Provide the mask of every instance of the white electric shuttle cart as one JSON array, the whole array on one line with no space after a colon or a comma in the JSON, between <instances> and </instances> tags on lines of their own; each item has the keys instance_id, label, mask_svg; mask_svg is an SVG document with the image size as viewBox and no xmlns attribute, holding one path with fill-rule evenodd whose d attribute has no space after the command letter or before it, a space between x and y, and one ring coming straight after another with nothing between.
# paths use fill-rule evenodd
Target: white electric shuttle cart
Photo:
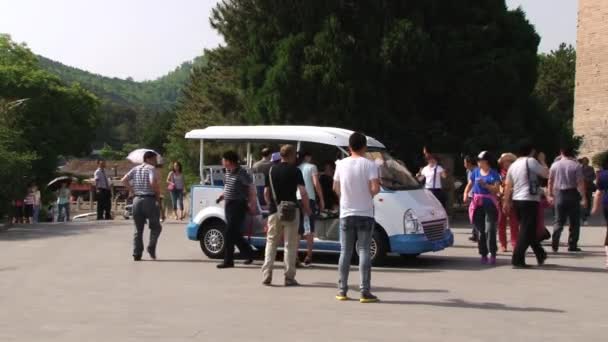
<instances>
[{"instance_id":1,"label":"white electric shuttle cart","mask_svg":"<svg viewBox=\"0 0 608 342\"><path fill-rule=\"evenodd\" d=\"M205 165L205 143L227 143L238 146L247 152L243 167L250 169L254 161L253 151L257 152L261 146L271 146L277 152L281 144L291 143L300 150L311 151L315 162L341 159L347 156L348 139L352 131L337 128L300 126L216 126L189 131L185 138L200 140L200 170L201 184L191 188L191 218L186 230L188 239L199 241L203 253L211 258L219 258L223 256L225 245L225 220L223 203L216 204L216 200L223 189L224 172L221 166ZM423 189L403 164L391 157L383 144L374 138L368 137L368 158L376 162L380 170L381 192L374 198L376 223L371 248L373 265L380 264L389 253L414 256L422 253L439 251L453 245L454 238L448 224L446 212L431 192ZM339 253L339 212L325 211L317 218L314 245L314 252ZM265 222L268 215L263 212L257 217L248 217L243 232L255 249L263 251L265 244ZM261 191L264 183L263 175L253 175ZM305 250L305 241L301 240L300 249Z\"/></svg>"}]
</instances>

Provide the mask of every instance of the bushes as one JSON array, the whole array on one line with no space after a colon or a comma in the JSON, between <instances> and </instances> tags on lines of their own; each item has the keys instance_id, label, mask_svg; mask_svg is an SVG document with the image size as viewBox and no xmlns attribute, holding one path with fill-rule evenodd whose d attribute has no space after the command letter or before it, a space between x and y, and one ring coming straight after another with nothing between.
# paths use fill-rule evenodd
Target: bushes
<instances>
[{"instance_id":1,"label":"bushes","mask_svg":"<svg viewBox=\"0 0 608 342\"><path fill-rule=\"evenodd\" d=\"M594 167L600 168L608 159L608 150L601 152L594 155L592 158L591 162Z\"/></svg>"}]
</instances>

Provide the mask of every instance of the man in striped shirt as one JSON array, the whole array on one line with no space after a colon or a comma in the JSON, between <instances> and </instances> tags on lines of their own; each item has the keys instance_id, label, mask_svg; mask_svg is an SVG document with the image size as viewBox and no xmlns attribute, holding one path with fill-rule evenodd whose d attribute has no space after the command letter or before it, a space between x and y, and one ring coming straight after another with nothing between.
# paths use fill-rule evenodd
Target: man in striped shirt
<instances>
[{"instance_id":1,"label":"man in striped shirt","mask_svg":"<svg viewBox=\"0 0 608 342\"><path fill-rule=\"evenodd\" d=\"M234 267L234 245L238 247L240 252L245 258L245 264L248 265L252 263L252 251L251 247L241 234L241 229L244 223L247 212L255 213L257 210L257 196L255 186L251 176L239 164L239 158L236 152L232 151L227 151L223 156L222 162L226 170L224 186L224 191L217 201L218 203L225 199L226 234L224 259L223 263L216 265L220 269Z\"/></svg>"},{"instance_id":2,"label":"man in striped shirt","mask_svg":"<svg viewBox=\"0 0 608 342\"><path fill-rule=\"evenodd\" d=\"M149 151L144 154L144 163L131 169L123 178L122 181L125 186L134 197L133 206L133 215L135 226L133 257L135 261L140 261L144 250L143 237L143 231L147 220L151 231L150 238L147 250L152 259L156 259L156 245L162 229L160 222L160 211L159 207L160 193L159 179L156 173L155 167L157 163L157 155L153 152Z\"/></svg>"}]
</instances>

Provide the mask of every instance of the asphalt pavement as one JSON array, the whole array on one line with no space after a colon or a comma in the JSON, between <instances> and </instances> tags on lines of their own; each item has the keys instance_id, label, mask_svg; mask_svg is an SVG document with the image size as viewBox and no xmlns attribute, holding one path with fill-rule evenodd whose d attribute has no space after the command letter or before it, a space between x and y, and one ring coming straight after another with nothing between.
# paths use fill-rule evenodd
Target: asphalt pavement
<instances>
[{"instance_id":1,"label":"asphalt pavement","mask_svg":"<svg viewBox=\"0 0 608 342\"><path fill-rule=\"evenodd\" d=\"M0 233L0 341L417 341L571 341L576 340L605 341L608 328L608 280L603 247L605 227L583 227L581 246L585 252L550 254L546 266L523 270L511 269L509 253L500 254L496 267L480 265L475 245L467 240L469 230L466 224L457 224L455 229L456 245L443 252L423 255L414 260L391 257L387 266L373 269L372 288L382 301L374 304L362 304L355 300L336 302L337 256L319 256L312 268L298 270L297 278L303 286L295 288L282 287L282 262L277 262L274 287L261 286L260 259L250 266L237 265L234 269L216 270L216 261L203 256L198 243L186 240L183 223L165 223L158 250L159 260L134 262L131 257L132 226L130 222L116 221L19 226ZM351 296L357 297L358 272L354 266L351 275ZM529 254L528 263L535 264L533 256Z\"/></svg>"}]
</instances>

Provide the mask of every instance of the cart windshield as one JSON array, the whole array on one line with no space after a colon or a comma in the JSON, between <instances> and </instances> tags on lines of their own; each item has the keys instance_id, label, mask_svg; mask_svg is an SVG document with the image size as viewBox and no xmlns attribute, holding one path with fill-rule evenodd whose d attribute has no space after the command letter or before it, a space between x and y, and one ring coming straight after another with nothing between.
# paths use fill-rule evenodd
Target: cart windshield
<instances>
[{"instance_id":1,"label":"cart windshield","mask_svg":"<svg viewBox=\"0 0 608 342\"><path fill-rule=\"evenodd\" d=\"M411 190L421 188L419 183L403 163L395 159L387 152L382 150L376 151L368 151L366 157L375 162L379 167L379 171L380 183L382 187L388 190Z\"/></svg>"}]
</instances>

